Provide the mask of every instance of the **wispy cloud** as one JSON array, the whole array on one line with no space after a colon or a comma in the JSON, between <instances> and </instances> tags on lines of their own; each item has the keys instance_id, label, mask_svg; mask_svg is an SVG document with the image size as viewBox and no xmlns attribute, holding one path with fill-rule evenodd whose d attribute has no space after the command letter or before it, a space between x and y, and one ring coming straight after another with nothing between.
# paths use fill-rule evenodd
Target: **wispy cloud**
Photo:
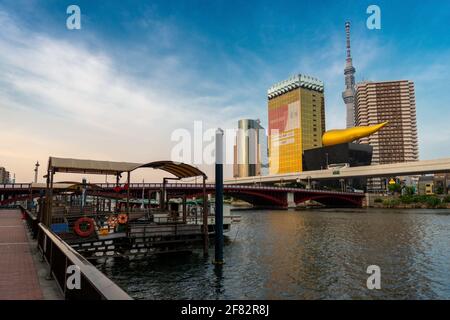
<instances>
[{"instance_id":1,"label":"wispy cloud","mask_svg":"<svg viewBox=\"0 0 450 320\"><path fill-rule=\"evenodd\" d=\"M50 155L136 161L147 161L169 157L171 145L170 134L174 129L182 127L191 128L194 120L205 120L205 126L218 125L223 117L222 110L227 107L227 93L221 96L189 95L189 86L183 89L175 86L178 82L164 76L177 77L172 71L178 57L172 55L171 62L159 56L147 57L151 64L159 64L155 73L144 77L134 77L120 71L120 67L107 51L94 51L82 43L75 43L53 38L21 28L6 12L0 10L0 25L4 31L0 36L0 71L2 75L0 82L0 135L0 154L3 164L14 169L22 180L31 179L30 157L37 158L42 162ZM193 74L190 84L200 83ZM216 113L209 112L211 106L217 107ZM186 71L182 77L189 77ZM151 82L159 85L150 86Z\"/></svg>"}]
</instances>

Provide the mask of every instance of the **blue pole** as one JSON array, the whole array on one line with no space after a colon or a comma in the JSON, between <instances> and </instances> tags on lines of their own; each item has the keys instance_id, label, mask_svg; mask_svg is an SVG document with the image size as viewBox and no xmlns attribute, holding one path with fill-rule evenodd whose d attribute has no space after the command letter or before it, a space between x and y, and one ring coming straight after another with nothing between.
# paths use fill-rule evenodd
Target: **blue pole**
<instances>
[{"instance_id":1,"label":"blue pole","mask_svg":"<svg viewBox=\"0 0 450 320\"><path fill-rule=\"evenodd\" d=\"M216 154L215 177L215 257L214 264L220 265L223 264L223 246L224 242L223 233L223 139L224 131L220 128L216 130Z\"/></svg>"},{"instance_id":2,"label":"blue pole","mask_svg":"<svg viewBox=\"0 0 450 320\"><path fill-rule=\"evenodd\" d=\"M81 204L82 210L83 210L86 204L86 184L87 182L86 178L83 178L82 181L82 199Z\"/></svg>"}]
</instances>

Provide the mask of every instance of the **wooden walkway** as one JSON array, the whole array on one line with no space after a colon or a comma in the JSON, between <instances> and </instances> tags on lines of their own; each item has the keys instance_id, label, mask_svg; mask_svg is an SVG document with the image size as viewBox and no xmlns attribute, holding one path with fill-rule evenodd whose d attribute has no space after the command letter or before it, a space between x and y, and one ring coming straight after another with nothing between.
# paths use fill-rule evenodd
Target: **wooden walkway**
<instances>
[{"instance_id":1,"label":"wooden walkway","mask_svg":"<svg viewBox=\"0 0 450 320\"><path fill-rule=\"evenodd\" d=\"M0 300L12 300L43 299L43 294L39 284L39 280L36 268L33 259L29 241L28 240L26 227L21 214L21 210L0 209Z\"/></svg>"}]
</instances>

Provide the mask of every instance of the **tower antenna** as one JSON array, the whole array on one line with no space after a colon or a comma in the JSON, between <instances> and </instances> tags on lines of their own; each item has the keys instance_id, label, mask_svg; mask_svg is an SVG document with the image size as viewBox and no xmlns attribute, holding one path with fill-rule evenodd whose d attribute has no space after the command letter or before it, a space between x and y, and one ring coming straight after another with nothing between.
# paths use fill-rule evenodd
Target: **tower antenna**
<instances>
[{"instance_id":1,"label":"tower antenna","mask_svg":"<svg viewBox=\"0 0 450 320\"><path fill-rule=\"evenodd\" d=\"M354 127L356 122L355 111L355 68L353 67L351 54L350 33L350 22L347 21L345 24L346 40L346 65L344 70L345 80L345 89L342 93L342 97L346 106L346 127L349 128Z\"/></svg>"},{"instance_id":2,"label":"tower antenna","mask_svg":"<svg viewBox=\"0 0 450 320\"><path fill-rule=\"evenodd\" d=\"M351 52L350 35L350 22L347 21L345 24L346 40L347 59L348 62L349 58L351 61Z\"/></svg>"}]
</instances>

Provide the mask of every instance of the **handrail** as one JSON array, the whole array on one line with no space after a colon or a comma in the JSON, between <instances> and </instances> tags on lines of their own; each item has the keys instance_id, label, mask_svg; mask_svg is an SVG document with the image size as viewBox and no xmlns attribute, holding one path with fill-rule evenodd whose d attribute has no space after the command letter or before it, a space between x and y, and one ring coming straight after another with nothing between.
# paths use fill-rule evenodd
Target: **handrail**
<instances>
[{"instance_id":1,"label":"handrail","mask_svg":"<svg viewBox=\"0 0 450 320\"><path fill-rule=\"evenodd\" d=\"M22 213L25 217L25 219L30 230L32 235L32 238L35 239L37 238L38 231L39 229L38 224L39 222L37 216L35 215L30 211L26 209L21 205L18 206Z\"/></svg>"},{"instance_id":2,"label":"handrail","mask_svg":"<svg viewBox=\"0 0 450 320\"><path fill-rule=\"evenodd\" d=\"M55 279L57 283L64 295L65 299L69 300L73 299L78 300L132 300L132 298L111 280L96 268L79 253L71 247L44 225L39 222L39 227L38 246L43 256L50 266L50 273ZM80 278L81 287L72 289L67 288L67 278L71 275L67 273L67 266L74 265L78 267L80 272Z\"/></svg>"}]
</instances>

